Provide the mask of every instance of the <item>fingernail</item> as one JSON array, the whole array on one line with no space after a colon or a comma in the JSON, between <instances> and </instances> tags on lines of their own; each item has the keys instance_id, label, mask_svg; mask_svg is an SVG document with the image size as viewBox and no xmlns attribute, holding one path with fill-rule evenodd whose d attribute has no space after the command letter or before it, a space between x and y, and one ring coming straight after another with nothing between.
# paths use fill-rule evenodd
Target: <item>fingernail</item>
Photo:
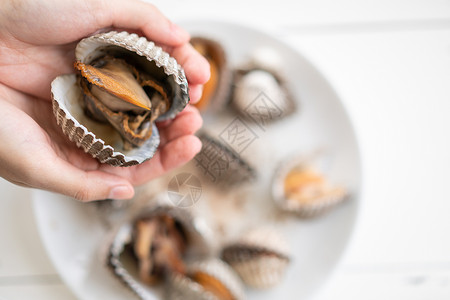
<instances>
[{"instance_id":1,"label":"fingernail","mask_svg":"<svg viewBox=\"0 0 450 300\"><path fill-rule=\"evenodd\" d=\"M117 186L112 188L110 191L108 198L111 199L115 199L119 200L124 199L129 199L133 197L134 195L134 189L131 187L127 185L123 185L121 186Z\"/></svg>"}]
</instances>

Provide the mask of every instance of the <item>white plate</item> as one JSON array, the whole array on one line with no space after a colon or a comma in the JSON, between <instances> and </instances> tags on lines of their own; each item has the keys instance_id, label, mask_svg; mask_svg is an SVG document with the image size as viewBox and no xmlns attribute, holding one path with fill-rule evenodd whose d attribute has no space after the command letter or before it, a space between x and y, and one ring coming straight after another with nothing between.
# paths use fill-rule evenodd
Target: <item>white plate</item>
<instances>
[{"instance_id":1,"label":"white plate","mask_svg":"<svg viewBox=\"0 0 450 300\"><path fill-rule=\"evenodd\" d=\"M297 149L305 153L323 149L330 159L330 173L349 188L353 194L350 200L330 213L317 219L304 221L291 219L278 222L284 233L288 238L293 250L293 261L282 284L268 291L248 291L249 299L307 299L325 282L341 257L353 230L357 214L361 179L359 150L351 123L342 103L327 81L307 60L296 51L274 38L256 30L237 25L212 22L189 22L184 25L194 34L213 37L224 45L233 66L245 61L253 50L261 46L275 48L286 63L283 69L289 80L289 85L299 102L300 111L263 129L255 128L258 138L241 154L257 167L260 177L256 187L247 191L245 209L238 213L232 214L228 220L238 227L247 221L246 225L263 223L266 216L273 223L277 215L271 215L274 209L270 202L268 185L272 173L271 168L282 158ZM80 299L129 299L130 294L103 266L98 253L105 236L105 228L91 209L82 204L62 196L36 190L34 194L34 206L38 227L44 244L52 261L65 282ZM205 123L213 133L219 134L233 116L207 119ZM211 197L213 192L204 186L202 199ZM219 208L211 211L220 218ZM159 179L166 185L170 177ZM208 200L199 200L200 208ZM193 167L193 163L182 170ZM225 203L221 208L227 210ZM252 214L247 219L246 214Z\"/></svg>"}]
</instances>

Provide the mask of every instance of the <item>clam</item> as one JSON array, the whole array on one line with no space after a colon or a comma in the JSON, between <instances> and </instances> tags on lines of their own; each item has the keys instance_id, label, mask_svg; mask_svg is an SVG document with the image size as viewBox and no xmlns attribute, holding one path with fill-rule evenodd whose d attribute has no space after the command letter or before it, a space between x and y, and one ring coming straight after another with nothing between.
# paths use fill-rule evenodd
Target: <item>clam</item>
<instances>
[{"instance_id":1,"label":"clam","mask_svg":"<svg viewBox=\"0 0 450 300\"><path fill-rule=\"evenodd\" d=\"M239 278L231 268L221 260L213 258L195 262L188 264L186 273L172 273L169 279L167 289L167 299L172 300L240 300L245 298L244 290L241 282Z\"/></svg>"},{"instance_id":2,"label":"clam","mask_svg":"<svg viewBox=\"0 0 450 300\"><path fill-rule=\"evenodd\" d=\"M326 172L325 158L320 155L316 154L312 157L308 157L301 155L288 158L279 168L275 174L272 189L272 195L276 204L283 210L294 213L300 217L313 217L324 213L344 201L348 195L347 189L331 181Z\"/></svg>"},{"instance_id":3,"label":"clam","mask_svg":"<svg viewBox=\"0 0 450 300\"><path fill-rule=\"evenodd\" d=\"M250 120L252 120L261 126L284 117L292 113L296 110L296 102L287 85L287 81L284 76L282 70L283 64L278 54L272 49L263 48L265 49L259 49L251 56L250 61L236 70L234 81L234 88L231 105L243 116Z\"/></svg>"},{"instance_id":4,"label":"clam","mask_svg":"<svg viewBox=\"0 0 450 300\"><path fill-rule=\"evenodd\" d=\"M107 264L115 276L121 281L132 291L142 299L150 298L148 288L160 285L173 273L186 273L185 259L190 257L207 256L209 252L208 242L203 238L203 234L195 224L193 217L188 211L169 206L160 206L153 208L148 208L132 218L130 222L125 222L116 232L108 251Z\"/></svg>"},{"instance_id":5,"label":"clam","mask_svg":"<svg viewBox=\"0 0 450 300\"><path fill-rule=\"evenodd\" d=\"M222 251L222 259L230 265L239 275L245 284L253 288L262 289L270 288L275 286L281 282L287 267L290 261L290 252L288 244L278 232L271 228L258 228L250 231L245 234L237 241L226 246Z\"/></svg>"},{"instance_id":6,"label":"clam","mask_svg":"<svg viewBox=\"0 0 450 300\"><path fill-rule=\"evenodd\" d=\"M252 166L251 166L227 145L216 139L204 132L200 132L199 137L203 145L202 150L194 158L197 167L201 172L204 177L214 183L220 183L220 187L227 187L234 186L254 180L256 177L256 172Z\"/></svg>"},{"instance_id":7,"label":"clam","mask_svg":"<svg viewBox=\"0 0 450 300\"><path fill-rule=\"evenodd\" d=\"M52 82L53 110L57 120L63 131L76 145L102 162L117 166L127 166L141 163L153 156L159 144L159 134L153 122L172 118L186 106L189 100L187 81L183 70L174 59L152 42L135 34L114 31L91 36L80 41L75 50L75 61L74 66L78 74L61 75Z\"/></svg>"},{"instance_id":8,"label":"clam","mask_svg":"<svg viewBox=\"0 0 450 300\"><path fill-rule=\"evenodd\" d=\"M200 36L191 38L191 43L196 50L208 60L210 67L210 73L211 75L209 81L204 85L202 97L195 105L200 111L216 111L223 107L229 99L232 82L232 72L228 66L228 62L225 50L219 42L209 38Z\"/></svg>"}]
</instances>

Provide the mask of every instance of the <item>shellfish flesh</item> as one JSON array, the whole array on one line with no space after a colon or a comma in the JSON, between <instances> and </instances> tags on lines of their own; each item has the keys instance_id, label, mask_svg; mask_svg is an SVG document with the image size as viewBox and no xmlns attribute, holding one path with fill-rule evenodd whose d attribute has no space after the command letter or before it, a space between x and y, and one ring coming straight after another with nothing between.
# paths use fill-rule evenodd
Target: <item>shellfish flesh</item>
<instances>
[{"instance_id":1,"label":"shellfish flesh","mask_svg":"<svg viewBox=\"0 0 450 300\"><path fill-rule=\"evenodd\" d=\"M210 258L206 260L195 262L188 265L186 274L176 273L172 273L169 279L169 283L167 289L167 299L174 300L241 300L245 298L243 287L239 278L231 268L219 259Z\"/></svg>"},{"instance_id":2,"label":"shellfish flesh","mask_svg":"<svg viewBox=\"0 0 450 300\"><path fill-rule=\"evenodd\" d=\"M185 107L189 100L187 82L184 72L177 62L159 47L142 37L124 32L120 33L114 31L91 36L80 41L75 50L75 68L79 75L71 74L57 77L52 83L53 110L58 123L62 128L64 133L81 148L103 163L120 166L134 165L151 158L159 144L159 136L154 121L172 118Z\"/></svg>"},{"instance_id":3,"label":"shellfish flesh","mask_svg":"<svg viewBox=\"0 0 450 300\"><path fill-rule=\"evenodd\" d=\"M331 182L325 173L320 167L321 163L317 162L320 158L309 159L302 156L294 158L289 158L278 170L275 175L272 190L272 195L276 204L283 210L294 213L300 217L313 217L323 213L329 210L345 200L348 195L348 191L343 187L335 184Z\"/></svg>"},{"instance_id":4,"label":"shellfish flesh","mask_svg":"<svg viewBox=\"0 0 450 300\"><path fill-rule=\"evenodd\" d=\"M109 249L107 260L107 264L114 274L129 288L142 299L150 299L146 287L155 285L165 281L171 273L186 273L184 259L188 257L194 257L207 254L209 250L207 243L195 226L192 217L187 211L168 206L160 206L143 212L134 218L132 222L123 224L117 232Z\"/></svg>"}]
</instances>

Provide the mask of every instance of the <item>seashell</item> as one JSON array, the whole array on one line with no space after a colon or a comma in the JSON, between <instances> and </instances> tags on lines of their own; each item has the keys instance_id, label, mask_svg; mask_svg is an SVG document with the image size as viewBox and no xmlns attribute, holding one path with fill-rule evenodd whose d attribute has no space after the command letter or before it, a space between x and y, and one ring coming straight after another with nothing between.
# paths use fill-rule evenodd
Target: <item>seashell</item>
<instances>
[{"instance_id":1,"label":"seashell","mask_svg":"<svg viewBox=\"0 0 450 300\"><path fill-rule=\"evenodd\" d=\"M228 146L204 132L201 132L198 136L202 142L203 146L201 151L194 158L197 167L201 171L203 176L214 183L221 183L217 186L226 187L234 186L254 180L256 177L256 172L253 168Z\"/></svg>"},{"instance_id":2,"label":"seashell","mask_svg":"<svg viewBox=\"0 0 450 300\"><path fill-rule=\"evenodd\" d=\"M101 162L117 166L128 166L141 163L153 156L159 144L159 135L154 121L174 118L189 102L187 81L183 70L172 57L153 43L135 34L114 31L91 36L80 41L75 50L75 68L80 73L59 76L52 83L53 112L64 133L79 147Z\"/></svg>"},{"instance_id":3,"label":"seashell","mask_svg":"<svg viewBox=\"0 0 450 300\"><path fill-rule=\"evenodd\" d=\"M235 110L248 119L252 120L261 126L263 126L273 121L283 118L296 110L296 102L289 90L287 86L287 81L283 76L281 71L282 63L278 53L265 48L265 52L263 49L257 49L247 64L237 69L234 80L234 89L231 103Z\"/></svg>"},{"instance_id":4,"label":"seashell","mask_svg":"<svg viewBox=\"0 0 450 300\"><path fill-rule=\"evenodd\" d=\"M240 280L236 273L226 264L221 260L214 258L210 258L205 260L194 262L188 265L186 274L172 273L169 278L166 293L166 298L172 300L238 300L245 299L244 289Z\"/></svg>"},{"instance_id":5,"label":"seashell","mask_svg":"<svg viewBox=\"0 0 450 300\"><path fill-rule=\"evenodd\" d=\"M137 215L119 227L115 234L107 255L107 265L114 275L132 291L142 299L153 299L148 291L148 286L154 286L164 281L172 272L185 273L186 267L184 262L185 258L209 255L209 246L202 233L195 224L194 218L188 211L170 206L157 206L144 209Z\"/></svg>"},{"instance_id":6,"label":"seashell","mask_svg":"<svg viewBox=\"0 0 450 300\"><path fill-rule=\"evenodd\" d=\"M226 53L224 48L219 42L209 38L197 36L192 38L190 42L196 50L208 60L210 67L210 73L211 75L209 81L204 85L202 97L195 105L200 111L206 111L215 112L222 108L229 99L232 83L232 72L229 67Z\"/></svg>"},{"instance_id":7,"label":"seashell","mask_svg":"<svg viewBox=\"0 0 450 300\"><path fill-rule=\"evenodd\" d=\"M250 231L243 235L237 242L230 244L223 249L221 255L223 260L229 264L239 275L246 285L254 288L263 289L273 287L280 283L284 276L285 271L290 261L290 252L288 244L277 232L272 229L266 228L258 228Z\"/></svg>"},{"instance_id":8,"label":"seashell","mask_svg":"<svg viewBox=\"0 0 450 300\"><path fill-rule=\"evenodd\" d=\"M315 155L312 158L303 156L290 157L279 167L274 176L272 188L272 195L275 202L282 210L294 213L300 217L313 217L324 213L344 201L348 196L348 191L343 187L330 182L325 172L325 162L323 156Z\"/></svg>"}]
</instances>

